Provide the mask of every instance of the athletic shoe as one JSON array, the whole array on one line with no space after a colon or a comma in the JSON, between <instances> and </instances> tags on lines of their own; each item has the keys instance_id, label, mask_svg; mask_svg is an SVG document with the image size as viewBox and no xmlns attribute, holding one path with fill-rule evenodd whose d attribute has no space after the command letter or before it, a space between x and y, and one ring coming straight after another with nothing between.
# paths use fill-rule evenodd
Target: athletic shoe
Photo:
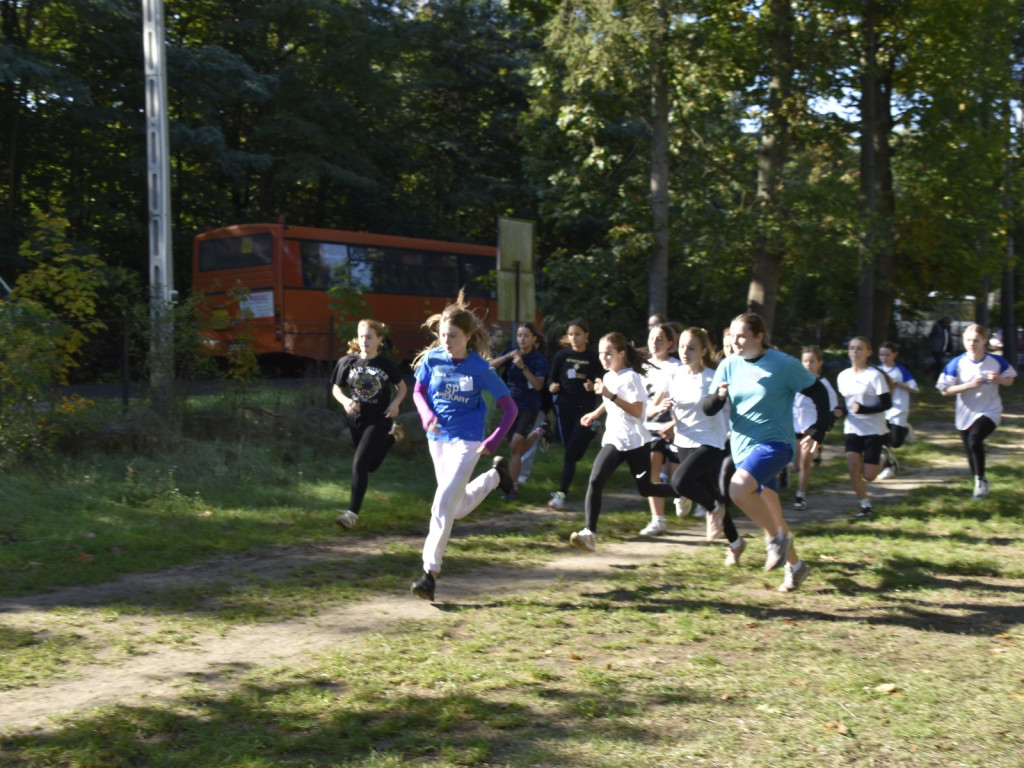
<instances>
[{"instance_id":1,"label":"athletic shoe","mask_svg":"<svg viewBox=\"0 0 1024 768\"><path fill-rule=\"evenodd\" d=\"M493 459L492 468L497 471L499 478L499 488L506 497L510 494L514 494L516 484L510 473L508 466L508 460L502 456L497 456Z\"/></svg>"},{"instance_id":2,"label":"athletic shoe","mask_svg":"<svg viewBox=\"0 0 1024 768\"><path fill-rule=\"evenodd\" d=\"M794 510L799 510L801 511L806 509L807 505L805 497L800 495L796 495L793 502L792 506Z\"/></svg>"},{"instance_id":3,"label":"athletic shoe","mask_svg":"<svg viewBox=\"0 0 1024 768\"><path fill-rule=\"evenodd\" d=\"M570 537L570 542L579 549L585 552L592 552L596 550L596 535L587 528L580 531L572 533Z\"/></svg>"},{"instance_id":4,"label":"athletic shoe","mask_svg":"<svg viewBox=\"0 0 1024 768\"><path fill-rule=\"evenodd\" d=\"M882 457L884 465L883 473L887 471L890 473L885 477L891 477L896 475L899 471L900 467L899 462L890 446L882 446Z\"/></svg>"},{"instance_id":5,"label":"athletic shoe","mask_svg":"<svg viewBox=\"0 0 1024 768\"><path fill-rule=\"evenodd\" d=\"M973 495L973 499L985 499L989 494L989 484L986 478L977 477L975 483Z\"/></svg>"},{"instance_id":6,"label":"athletic shoe","mask_svg":"<svg viewBox=\"0 0 1024 768\"><path fill-rule=\"evenodd\" d=\"M422 599L428 600L434 602L436 584L435 579L430 572L424 572L423 576L411 585L411 592Z\"/></svg>"},{"instance_id":7,"label":"athletic shoe","mask_svg":"<svg viewBox=\"0 0 1024 768\"><path fill-rule=\"evenodd\" d=\"M345 510L335 518L336 524L347 529L351 529L355 527L358 521L358 514L350 510Z\"/></svg>"},{"instance_id":8,"label":"athletic shoe","mask_svg":"<svg viewBox=\"0 0 1024 768\"><path fill-rule=\"evenodd\" d=\"M565 494L560 491L552 492L548 505L550 507L557 510L564 510L566 505L565 500Z\"/></svg>"},{"instance_id":9,"label":"athletic shoe","mask_svg":"<svg viewBox=\"0 0 1024 768\"><path fill-rule=\"evenodd\" d=\"M685 517L690 514L693 508L693 502L689 498L683 497L677 497L674 502L677 517Z\"/></svg>"},{"instance_id":10,"label":"athletic shoe","mask_svg":"<svg viewBox=\"0 0 1024 768\"><path fill-rule=\"evenodd\" d=\"M739 565L740 558L746 546L745 539L741 536L734 545L730 544L727 548L724 562L725 566L731 567Z\"/></svg>"},{"instance_id":11,"label":"athletic shoe","mask_svg":"<svg viewBox=\"0 0 1024 768\"><path fill-rule=\"evenodd\" d=\"M707 510L703 506L699 505L695 505L692 513L694 518L703 518L707 515Z\"/></svg>"},{"instance_id":12,"label":"athletic shoe","mask_svg":"<svg viewBox=\"0 0 1024 768\"><path fill-rule=\"evenodd\" d=\"M861 504L859 510L854 514L854 518L861 519L871 518L874 514L873 506L869 502Z\"/></svg>"},{"instance_id":13,"label":"athletic shoe","mask_svg":"<svg viewBox=\"0 0 1024 768\"><path fill-rule=\"evenodd\" d=\"M404 428L401 423L397 421L393 421L392 425L388 433L393 437L395 442L399 442L403 440L405 436Z\"/></svg>"},{"instance_id":14,"label":"athletic shoe","mask_svg":"<svg viewBox=\"0 0 1024 768\"><path fill-rule=\"evenodd\" d=\"M780 527L776 535L768 539L766 543L766 559L764 567L764 571L771 571L776 569L785 563L793 542L793 537Z\"/></svg>"},{"instance_id":15,"label":"athletic shoe","mask_svg":"<svg viewBox=\"0 0 1024 768\"><path fill-rule=\"evenodd\" d=\"M667 523L664 516L657 516L652 518L648 525L639 532L639 535L648 536L655 536L663 534L667 531Z\"/></svg>"},{"instance_id":16,"label":"athletic shoe","mask_svg":"<svg viewBox=\"0 0 1024 768\"><path fill-rule=\"evenodd\" d=\"M882 469L882 471L877 475L876 480L883 480L890 479L896 476L896 474L891 467L887 466Z\"/></svg>"},{"instance_id":17,"label":"athletic shoe","mask_svg":"<svg viewBox=\"0 0 1024 768\"><path fill-rule=\"evenodd\" d=\"M716 504L711 513L706 516L706 540L712 541L722 536L724 531L723 526L726 509L726 505L721 502Z\"/></svg>"},{"instance_id":18,"label":"athletic shoe","mask_svg":"<svg viewBox=\"0 0 1024 768\"><path fill-rule=\"evenodd\" d=\"M782 584L778 588L778 592L787 593L796 590L801 585L808 575L810 571L809 566L801 559L795 568L787 563L784 569L784 579Z\"/></svg>"},{"instance_id":19,"label":"athletic shoe","mask_svg":"<svg viewBox=\"0 0 1024 768\"><path fill-rule=\"evenodd\" d=\"M537 435L538 438L537 445L540 451L543 452L547 451L549 447L552 434L551 428L546 421L542 423L542 424L534 429L531 434Z\"/></svg>"}]
</instances>

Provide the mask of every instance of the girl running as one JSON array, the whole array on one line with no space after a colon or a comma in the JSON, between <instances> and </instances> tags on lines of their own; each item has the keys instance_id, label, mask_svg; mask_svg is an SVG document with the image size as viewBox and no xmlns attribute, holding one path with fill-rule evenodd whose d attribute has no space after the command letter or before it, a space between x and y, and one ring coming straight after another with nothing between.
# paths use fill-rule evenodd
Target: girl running
<instances>
[{"instance_id":1,"label":"girl running","mask_svg":"<svg viewBox=\"0 0 1024 768\"><path fill-rule=\"evenodd\" d=\"M349 342L350 353L339 359L332 375L332 395L342 406L347 414L350 433L355 447L352 465L352 476L349 505L334 519L338 525L350 529L355 527L368 484L369 475L380 467L396 438L391 432L401 404L407 393L407 387L395 362L388 357L379 354L381 345L387 334L387 326L373 319L363 319L358 322L356 338Z\"/></svg>"},{"instance_id":2,"label":"girl running","mask_svg":"<svg viewBox=\"0 0 1024 768\"><path fill-rule=\"evenodd\" d=\"M586 528L571 534L570 542L587 553L595 550L597 526L602 504L602 490L608 478L622 462L626 460L640 495L667 497L675 496L670 485L653 482L647 445L649 435L643 425L643 416L647 395L641 378L646 366L645 360L621 333L613 332L601 338L598 350L600 361L607 373L594 381L594 392L601 400L597 408L581 417L581 424L588 428L607 411L607 416L601 449L593 464L585 502Z\"/></svg>"},{"instance_id":3,"label":"girl running","mask_svg":"<svg viewBox=\"0 0 1024 768\"><path fill-rule=\"evenodd\" d=\"M809 567L797 556L791 535L784 521L776 484L779 471L793 459L795 443L792 422L792 405L795 394L801 391L815 402L819 420L804 440L813 443L812 453L820 443L829 414L827 395L822 384L793 357L768 347L766 327L762 318L754 312L736 316L730 326L735 354L724 359L718 366L703 405L706 414L713 415L729 404L730 446L736 469L730 482L729 497L765 532L767 545L766 572L785 565L784 581L779 590L785 592L797 589L809 573Z\"/></svg>"},{"instance_id":4,"label":"girl running","mask_svg":"<svg viewBox=\"0 0 1024 768\"><path fill-rule=\"evenodd\" d=\"M668 479L679 465L679 457L673 444L672 432L673 422L670 403L667 398L667 391L673 372L680 366L679 359L674 356L676 332L667 322L651 327L648 338L649 364L646 374L645 388L648 396L645 426L650 434L649 441L651 472L654 479ZM656 536L666 532L665 499L658 497L648 497L651 520L639 535Z\"/></svg>"},{"instance_id":5,"label":"girl running","mask_svg":"<svg viewBox=\"0 0 1024 768\"><path fill-rule=\"evenodd\" d=\"M709 393L715 367L706 331L693 327L681 332L679 345L680 366L673 371L668 393L674 420L674 443L681 463L672 476L671 484L676 494L690 498L710 511L706 516L707 540L712 541L725 532L734 554L733 564L737 564L745 544L727 510L727 499L719 483L721 468L726 455L725 447L728 433L728 417L724 409L713 415L704 414L702 403Z\"/></svg>"},{"instance_id":6,"label":"girl running","mask_svg":"<svg viewBox=\"0 0 1024 768\"><path fill-rule=\"evenodd\" d=\"M909 370L897 361L899 348L895 342L887 341L880 346L878 355L881 363L880 370L888 377L892 390L893 406L885 414L889 432L887 445L883 445L883 469L877 479L884 479L895 476L899 470L899 463L892 451L904 445L910 430L909 421L910 395L919 392L918 385Z\"/></svg>"},{"instance_id":7,"label":"girl running","mask_svg":"<svg viewBox=\"0 0 1024 768\"><path fill-rule=\"evenodd\" d=\"M797 442L796 462L798 473L798 488L795 494L793 505L794 510L805 510L807 489L812 471L814 454L810 450L810 444L802 441L808 431L814 424L817 416L814 403L804 395L799 393L794 397L793 410L793 421ZM820 347L813 345L803 347L801 354L801 363L806 370L810 371L825 388L828 394L830 410L834 416L838 414L838 397L830 382L822 376L823 356Z\"/></svg>"},{"instance_id":8,"label":"girl running","mask_svg":"<svg viewBox=\"0 0 1024 768\"><path fill-rule=\"evenodd\" d=\"M566 496L575 474L576 467L596 433L597 424L583 426L581 422L583 415L597 407L598 399L594 391L594 382L601 376L603 371L597 353L589 347L589 324L580 317L569 322L565 336L562 340L563 348L556 352L551 365L549 391L553 394L560 439L564 448L563 466L558 490L552 493L548 505L556 510L564 509Z\"/></svg>"},{"instance_id":9,"label":"girl running","mask_svg":"<svg viewBox=\"0 0 1024 768\"><path fill-rule=\"evenodd\" d=\"M471 513L496 486L506 493L513 491L514 481L504 457L495 457L492 469L469 481L481 453L494 453L516 418L517 408L505 384L484 357L488 352L488 334L460 292L456 302L428 319L423 326L437 337L416 359L413 398L425 431L438 485L431 508L431 521L423 549L423 575L412 584L411 591L420 598L433 601L436 581L441 569L443 554L455 521ZM487 406L482 394L485 390L493 396L502 412L500 425L485 439L484 434Z\"/></svg>"},{"instance_id":10,"label":"girl running","mask_svg":"<svg viewBox=\"0 0 1024 768\"><path fill-rule=\"evenodd\" d=\"M981 325L971 324L963 332L963 341L965 352L950 361L939 376L937 387L943 396L956 395L955 425L963 443L971 471L975 479L973 498L982 500L989 494L989 484L985 474L985 453L984 440L993 433L1000 422L1003 408L998 386L1011 386L1017 374L1015 369L1004 357L986 352L987 330Z\"/></svg>"},{"instance_id":11,"label":"girl running","mask_svg":"<svg viewBox=\"0 0 1024 768\"><path fill-rule=\"evenodd\" d=\"M849 340L848 351L851 367L841 371L837 378L837 390L844 399L841 408L845 416L844 425L845 449L850 482L861 504L855 517L862 518L870 517L874 512L867 490L866 482L874 480L881 471L882 448L888 433L884 413L892 407L891 389L886 376L876 367L869 365L868 358L873 349L868 338L857 336Z\"/></svg>"},{"instance_id":12,"label":"girl running","mask_svg":"<svg viewBox=\"0 0 1024 768\"><path fill-rule=\"evenodd\" d=\"M549 371L549 364L543 352L543 340L531 323L520 323L516 332L517 347L490 362L495 369L506 365L505 377L512 397L518 407L518 415L511 433L511 449L510 472L515 482L512 491L505 494L505 498L516 498L524 453L544 434L543 428L534 428L542 406L541 391Z\"/></svg>"}]
</instances>

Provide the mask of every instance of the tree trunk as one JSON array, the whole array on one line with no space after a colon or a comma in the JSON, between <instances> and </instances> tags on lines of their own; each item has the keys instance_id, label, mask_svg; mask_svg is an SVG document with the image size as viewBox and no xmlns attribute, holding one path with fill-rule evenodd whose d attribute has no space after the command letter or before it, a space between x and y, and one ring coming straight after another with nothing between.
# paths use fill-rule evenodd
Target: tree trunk
<instances>
[{"instance_id":1,"label":"tree trunk","mask_svg":"<svg viewBox=\"0 0 1024 768\"><path fill-rule=\"evenodd\" d=\"M880 52L879 26L884 12L883 3L878 0L866 0L862 25L863 52L862 57L860 176L860 210L861 232L859 247L859 274L856 309L855 332L871 340L876 350L887 336L895 296L895 259L893 241L894 200L889 139L892 128L891 97L893 66L891 60L883 61Z\"/></svg>"},{"instance_id":2,"label":"tree trunk","mask_svg":"<svg viewBox=\"0 0 1024 768\"><path fill-rule=\"evenodd\" d=\"M649 297L648 314L668 314L669 211L669 89L666 57L668 40L668 10L665 0L659 0L658 17L659 25L652 42L651 143L651 163L650 184L654 247L651 259L649 278Z\"/></svg>"},{"instance_id":3,"label":"tree trunk","mask_svg":"<svg viewBox=\"0 0 1024 768\"><path fill-rule=\"evenodd\" d=\"M788 156L790 137L790 122L787 110L792 91L793 51L792 35L793 15L789 0L771 0L768 28L771 55L770 64L772 74L769 85L767 111L758 155L756 201L759 223L759 243L754 252L750 285L748 289L747 309L762 315L770 336L776 311L781 266L785 251L781 231L781 219L778 192L783 169Z\"/></svg>"}]
</instances>

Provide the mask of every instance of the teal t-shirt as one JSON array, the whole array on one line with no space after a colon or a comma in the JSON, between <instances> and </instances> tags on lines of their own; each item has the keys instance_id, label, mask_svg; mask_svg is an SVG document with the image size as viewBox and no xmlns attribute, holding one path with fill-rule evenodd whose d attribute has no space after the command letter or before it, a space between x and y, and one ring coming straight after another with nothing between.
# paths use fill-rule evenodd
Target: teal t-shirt
<instances>
[{"instance_id":1,"label":"teal t-shirt","mask_svg":"<svg viewBox=\"0 0 1024 768\"><path fill-rule=\"evenodd\" d=\"M748 361L738 355L729 356L719 363L709 390L714 393L722 382L728 382L727 396L730 407L730 448L735 462L739 463L758 445L769 443L788 443L795 451L795 435L793 427L792 409L795 395L815 383L815 376L804 368L797 358L770 348L756 361Z\"/></svg>"}]
</instances>

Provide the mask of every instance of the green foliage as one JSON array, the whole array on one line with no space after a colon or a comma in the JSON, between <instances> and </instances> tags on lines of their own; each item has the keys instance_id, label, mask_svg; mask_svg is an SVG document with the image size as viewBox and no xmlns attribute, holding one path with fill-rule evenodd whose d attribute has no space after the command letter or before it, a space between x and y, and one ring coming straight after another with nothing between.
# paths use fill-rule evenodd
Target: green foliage
<instances>
[{"instance_id":1,"label":"green foliage","mask_svg":"<svg viewBox=\"0 0 1024 768\"><path fill-rule=\"evenodd\" d=\"M337 320L335 331L336 337L344 343L355 337L359 320L368 316L368 305L363 297L364 289L351 277L351 265L346 261L336 265L328 292L330 311Z\"/></svg>"},{"instance_id":2,"label":"green foliage","mask_svg":"<svg viewBox=\"0 0 1024 768\"><path fill-rule=\"evenodd\" d=\"M0 432L0 467L47 451L54 436L52 416L55 410L73 410L84 405L82 401L68 399L56 394L55 386L66 383L69 370L77 364L80 352L90 337L106 327L96 316L96 297L102 263L95 254L78 254L66 237L67 221L60 216L47 214L36 208L34 212L37 227L31 238L23 243L18 252L32 267L19 277L7 302L0 305L0 335L4 340L0 353L0 420L5 426Z\"/></svg>"}]
</instances>

